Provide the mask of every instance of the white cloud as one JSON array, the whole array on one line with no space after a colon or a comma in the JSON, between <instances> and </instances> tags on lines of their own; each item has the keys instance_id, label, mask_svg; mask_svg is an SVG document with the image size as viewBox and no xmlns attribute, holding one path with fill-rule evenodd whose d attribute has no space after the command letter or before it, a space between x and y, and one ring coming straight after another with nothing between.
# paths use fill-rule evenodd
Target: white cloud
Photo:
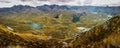
<instances>
[{"instance_id":1,"label":"white cloud","mask_svg":"<svg viewBox=\"0 0 120 48\"><path fill-rule=\"evenodd\" d=\"M119 6L120 4L120 0L0 0L0 7L10 7L14 5L19 5L20 4L24 5L37 6L45 4L50 4L48 5L52 4L65 5L80 5L78 6L85 5L90 5L97 6L95 5L99 6L104 5Z\"/></svg>"},{"instance_id":2,"label":"white cloud","mask_svg":"<svg viewBox=\"0 0 120 48\"><path fill-rule=\"evenodd\" d=\"M92 4L90 5L95 5L99 6L106 5L115 6L110 4L115 4L120 5L120 4L116 4L119 2L120 2L120 0L94 0Z\"/></svg>"}]
</instances>

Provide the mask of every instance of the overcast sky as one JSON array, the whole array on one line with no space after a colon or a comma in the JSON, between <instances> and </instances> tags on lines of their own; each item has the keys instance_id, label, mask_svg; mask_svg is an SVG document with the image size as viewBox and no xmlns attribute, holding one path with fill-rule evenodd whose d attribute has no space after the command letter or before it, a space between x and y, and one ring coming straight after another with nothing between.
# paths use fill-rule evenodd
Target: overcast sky
<instances>
[{"instance_id":1,"label":"overcast sky","mask_svg":"<svg viewBox=\"0 0 120 48\"><path fill-rule=\"evenodd\" d=\"M24 5L37 6L45 4L51 5L52 4L65 5L70 5L75 6L73 5L78 6L88 5L97 6L104 6L108 5L113 6L120 6L120 0L0 0L0 7L10 7L14 5Z\"/></svg>"}]
</instances>

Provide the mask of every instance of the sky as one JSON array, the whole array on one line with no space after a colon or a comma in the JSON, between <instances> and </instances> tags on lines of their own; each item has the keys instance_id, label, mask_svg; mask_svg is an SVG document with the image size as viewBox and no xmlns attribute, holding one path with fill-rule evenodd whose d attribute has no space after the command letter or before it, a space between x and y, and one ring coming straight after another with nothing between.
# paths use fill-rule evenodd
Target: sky
<instances>
[{"instance_id":1,"label":"sky","mask_svg":"<svg viewBox=\"0 0 120 48\"><path fill-rule=\"evenodd\" d=\"M120 6L120 0L0 0L0 7L11 7L15 5L26 5L35 6L33 7L42 5L46 4L50 5L55 4L60 5L64 5L77 6L82 6L86 5L97 6L107 6L105 5L114 6Z\"/></svg>"}]
</instances>

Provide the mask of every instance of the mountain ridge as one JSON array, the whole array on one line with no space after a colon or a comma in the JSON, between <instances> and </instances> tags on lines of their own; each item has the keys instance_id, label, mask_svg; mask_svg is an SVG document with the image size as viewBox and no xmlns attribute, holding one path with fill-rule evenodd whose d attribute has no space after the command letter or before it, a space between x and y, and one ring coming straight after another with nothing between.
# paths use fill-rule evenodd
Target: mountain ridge
<instances>
[{"instance_id":1,"label":"mountain ridge","mask_svg":"<svg viewBox=\"0 0 120 48\"><path fill-rule=\"evenodd\" d=\"M104 14L108 14L115 15L120 13L119 10L120 10L120 6L114 6L116 7L112 6L114 7L109 6L111 7L107 6L106 7L100 6L74 6L60 5L62 6L58 5L46 5L34 7L26 5L15 5L15 6L7 8L0 8L0 12L2 13L6 13L19 12L29 10L36 10L37 8L37 10L45 12L57 10L61 10L65 11L63 10L67 11L65 10L72 11L80 11L85 10L87 12L88 11L92 12L96 12Z\"/></svg>"},{"instance_id":2,"label":"mountain ridge","mask_svg":"<svg viewBox=\"0 0 120 48\"><path fill-rule=\"evenodd\" d=\"M120 32L119 34L120 30L120 24L119 26L120 22L120 16L116 16L112 18L103 24L99 25L98 25L87 32L82 36L77 38L76 39L74 43L73 44L75 45L72 45L76 48L77 47L81 47L88 48L86 47L91 48L100 48L98 47L102 48L109 47L119 48L120 46L119 47L119 42L118 38L120 38L119 36Z\"/></svg>"}]
</instances>

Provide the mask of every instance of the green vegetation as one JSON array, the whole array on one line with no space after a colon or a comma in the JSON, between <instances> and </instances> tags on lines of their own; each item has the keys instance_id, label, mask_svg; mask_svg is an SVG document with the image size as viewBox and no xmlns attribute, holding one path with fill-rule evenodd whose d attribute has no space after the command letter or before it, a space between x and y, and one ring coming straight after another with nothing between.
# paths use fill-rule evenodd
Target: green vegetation
<instances>
[{"instance_id":1,"label":"green vegetation","mask_svg":"<svg viewBox=\"0 0 120 48\"><path fill-rule=\"evenodd\" d=\"M61 48L79 48L98 48L98 47L105 48L107 45L107 47L111 47L111 45L117 47L119 46L119 39L120 25L119 27L120 21L120 16L116 16L109 20L108 19L106 16L106 15L97 14L85 13L85 15L80 15L72 16L76 13L74 13L70 11L65 11L59 10L54 12L56 13L50 12L44 12L35 10L33 11L25 11L17 13L9 14L9 16L5 15L7 16L0 15L0 47L6 47L10 48L14 47L27 48ZM84 33L81 31L79 31L77 27L81 27L92 28L91 30ZM109 43L111 42L114 42L114 44ZM104 22L107 21L106 23ZM9 29L11 28L12 30ZM94 26L96 27L93 27ZM116 37L117 36L119 37ZM115 41L112 41L113 40ZM65 45L66 44L68 45Z\"/></svg>"},{"instance_id":2,"label":"green vegetation","mask_svg":"<svg viewBox=\"0 0 120 48\"><path fill-rule=\"evenodd\" d=\"M92 29L84 34L83 36L79 37L75 38L77 39L71 44L73 44L73 48L78 48L76 47L85 48L119 48L119 47L120 40L118 40L120 37L119 36L120 32L119 34L120 30L120 24L119 26L120 22L120 16L115 16L117 17L114 17L109 20L105 23L97 26Z\"/></svg>"},{"instance_id":3,"label":"green vegetation","mask_svg":"<svg viewBox=\"0 0 120 48\"><path fill-rule=\"evenodd\" d=\"M103 24L98 25L90 30L91 31L88 31L84 33L80 33L79 35L72 39L68 39L62 40L57 38L63 38L65 37L59 37L62 36L67 35L67 33L63 32L61 30L68 30L68 31L65 32L67 32L70 31L69 30L68 29L72 30L66 26L55 25L54 27L52 26L56 31L55 33L54 29L52 33L52 28L47 26L45 26L46 29L43 28L43 32L44 31L48 32L45 30L48 29L48 31L51 31L50 34L46 33L46 35L37 35L29 33L20 33L11 31L4 26L2 25L0 25L0 47L13 48L13 47L18 48L100 48L98 47L103 48L119 48L119 44L120 42L119 38L120 34L119 31L120 33L120 16L116 16L112 18ZM52 37L52 35L56 37L56 38L50 38L51 35ZM62 29L60 30L59 30L57 29ZM45 36L48 35L50 36ZM72 31L71 33L73 33Z\"/></svg>"}]
</instances>

